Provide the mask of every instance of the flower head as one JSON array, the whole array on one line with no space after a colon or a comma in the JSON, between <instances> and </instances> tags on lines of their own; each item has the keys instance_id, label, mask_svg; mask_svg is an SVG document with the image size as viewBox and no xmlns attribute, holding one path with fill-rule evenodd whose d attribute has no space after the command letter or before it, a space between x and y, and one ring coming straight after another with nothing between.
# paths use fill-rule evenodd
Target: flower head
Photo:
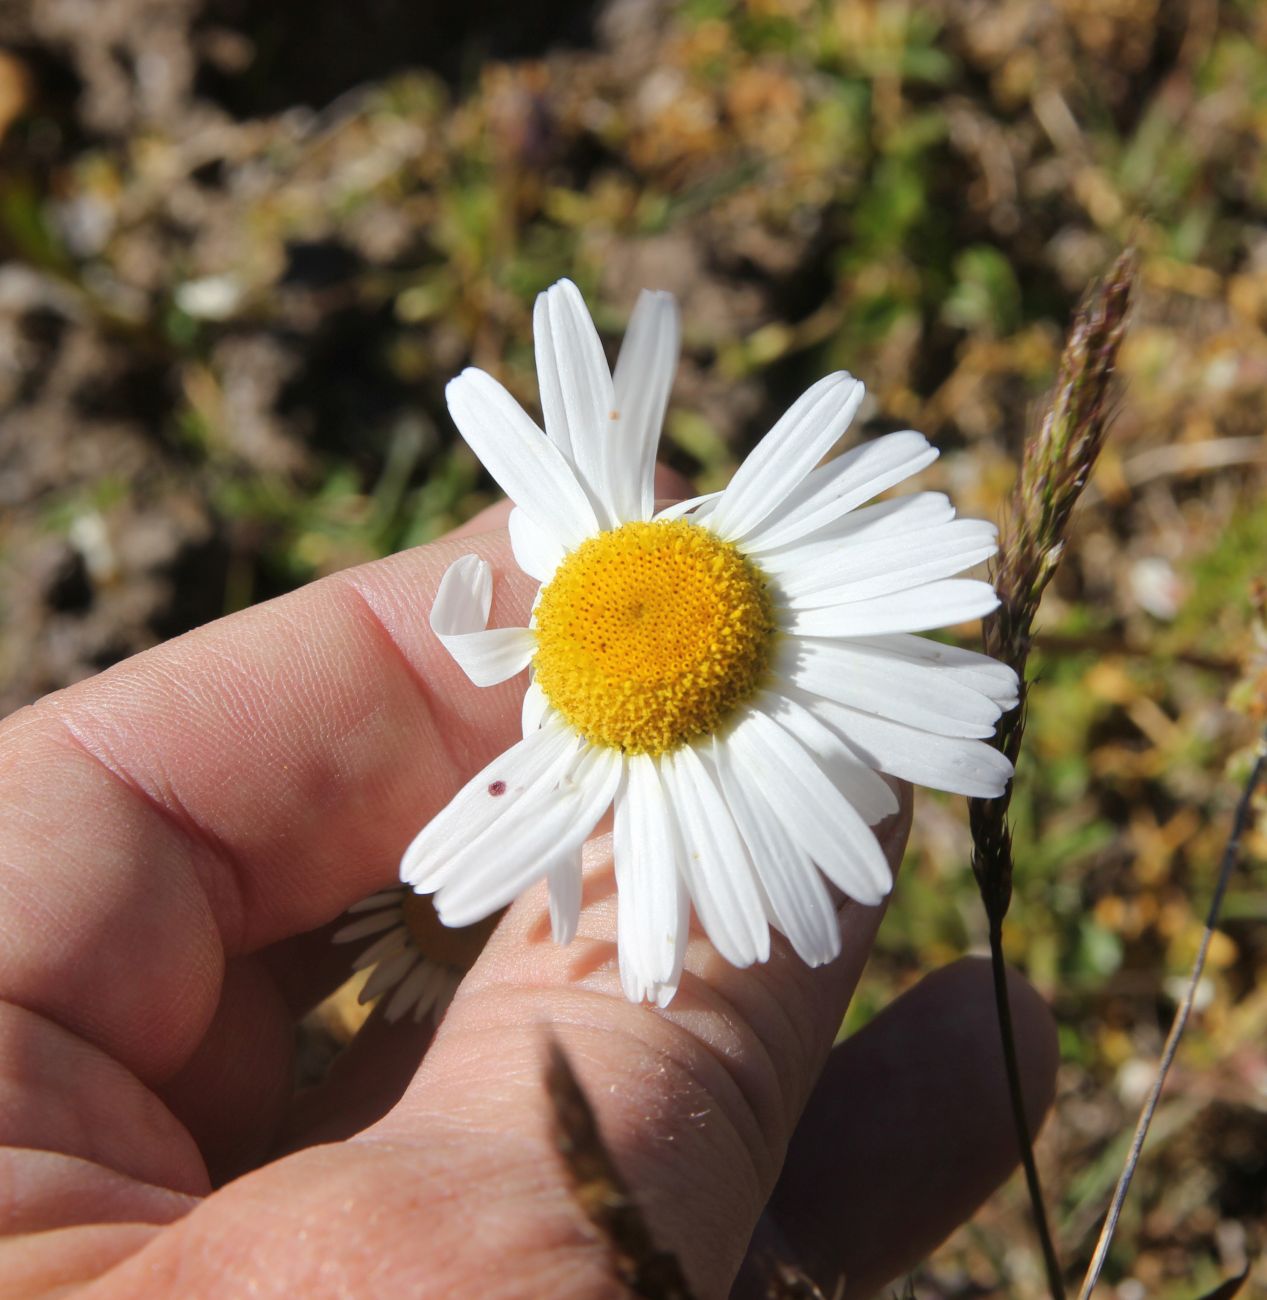
<instances>
[{"instance_id":1,"label":"flower head","mask_svg":"<svg viewBox=\"0 0 1267 1300\"><path fill-rule=\"evenodd\" d=\"M493 916L484 924L460 930L446 930L439 923L429 898L398 887L372 895L349 908L352 919L332 936L335 943L348 943L374 938L353 963L353 971L371 970L357 998L362 1005L384 996L384 1018L390 1023L409 1015L419 1024L429 1015L436 1021L443 1015L463 975L479 954L497 918Z\"/></svg>"},{"instance_id":2,"label":"flower head","mask_svg":"<svg viewBox=\"0 0 1267 1300\"><path fill-rule=\"evenodd\" d=\"M627 997L667 1005L680 980L691 907L719 953L739 967L767 958L772 924L810 965L831 961L841 948L830 883L865 905L881 902L892 876L871 827L898 807L883 773L965 795L997 797L1012 773L1009 762L983 741L1018 696L1014 672L990 658L916 635L988 613L998 602L989 584L952 576L994 554L997 530L982 521L958 520L948 498L932 492L865 504L929 464L938 454L913 430L882 436L819 466L859 409L864 386L843 371L817 382L779 420L722 491L657 512L653 492L655 452L677 358L679 326L670 294L641 295L613 375L576 286L564 280L539 297L533 322L545 433L490 375L469 369L448 385L448 403L459 430L515 504L508 527L517 564L542 584L528 628L487 629L493 582L488 564L468 554L446 571L431 611L431 628L474 683L489 686L530 668L521 740L481 772L419 833L402 858L401 879L434 900L444 923L464 926L494 913L536 880L547 878L555 938L572 938L581 902L581 845L613 806L620 971Z\"/></svg>"}]
</instances>

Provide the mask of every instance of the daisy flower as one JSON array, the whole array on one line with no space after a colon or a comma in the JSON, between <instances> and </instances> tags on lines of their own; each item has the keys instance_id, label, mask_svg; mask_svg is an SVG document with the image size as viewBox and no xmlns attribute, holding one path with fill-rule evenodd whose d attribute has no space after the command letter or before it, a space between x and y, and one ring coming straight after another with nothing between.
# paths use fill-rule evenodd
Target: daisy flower
<instances>
[{"instance_id":1,"label":"daisy flower","mask_svg":"<svg viewBox=\"0 0 1267 1300\"><path fill-rule=\"evenodd\" d=\"M363 1005L389 993L383 1016L392 1023L408 1015L418 1024L429 1014L438 1022L452 999L460 980L478 955L500 916L494 913L481 924L454 931L440 925L430 899L401 887L372 895L347 910L355 918L333 935L333 943L351 943L374 937L374 941L353 961L354 972L374 968L357 998Z\"/></svg>"},{"instance_id":2,"label":"daisy flower","mask_svg":"<svg viewBox=\"0 0 1267 1300\"><path fill-rule=\"evenodd\" d=\"M528 628L489 628L492 570L473 554L460 558L444 574L431 609L431 629L475 685L491 686L530 668L519 741L473 778L415 838L400 864L402 882L433 897L442 922L461 927L487 916L545 877L555 939L565 944L575 933L581 897L581 846L603 816L613 808L620 976L629 999L667 1005L679 984L692 909L718 953L739 968L768 958L772 925L811 966L834 960L842 943L830 884L864 905L879 904L891 886L891 872L871 827L899 806L882 774L981 798L1002 794L1012 766L984 741L1018 697L1014 672L991 658L916 635L984 615L999 603L989 583L952 577L995 553L996 529L986 521L958 520L946 496L929 492L864 504L928 465L938 454L919 433L904 430L864 443L821 466L863 401L864 385L842 371L815 383L772 428L722 491L657 511L652 485L658 438L677 360L680 324L672 295L645 291L637 303L613 374L577 288L563 280L536 300L534 336L545 432L489 374L469 368L447 386L448 407L463 437L514 503L508 529L516 563L541 584Z\"/></svg>"}]
</instances>

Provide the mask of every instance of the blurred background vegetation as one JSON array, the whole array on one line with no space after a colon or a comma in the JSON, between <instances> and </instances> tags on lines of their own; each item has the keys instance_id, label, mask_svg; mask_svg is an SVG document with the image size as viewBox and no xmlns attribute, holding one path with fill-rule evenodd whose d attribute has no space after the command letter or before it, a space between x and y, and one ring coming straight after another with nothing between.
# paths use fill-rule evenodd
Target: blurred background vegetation
<instances>
[{"instance_id":1,"label":"blurred background vegetation","mask_svg":"<svg viewBox=\"0 0 1267 1300\"><path fill-rule=\"evenodd\" d=\"M865 378L870 394L852 438L913 425L943 449L922 485L949 491L963 512L998 519L1074 304L1124 244L1140 250L1136 306L1121 358L1116 422L1042 615L1027 745L1015 797L1017 877L1008 952L1053 1003L1063 1029L1059 1100L1038 1152L1069 1270L1085 1261L1192 952L1267 680L1261 618L1267 559L1267 7L1249 0L615 0L510 6L418 0L0 0L0 701L6 711L191 626L339 568L439 536L495 493L444 414L443 383L469 361L495 372L533 407L530 321L533 295L564 273L577 280L614 343L641 286L672 289L683 302L686 350L667 427L666 458L712 488L806 383L837 366ZM1231 890L1201 997L1112 1254L1104 1295L1190 1297L1238 1270L1267 1243L1267 837L1260 828ZM985 942L962 801L923 796L902 884L850 1027L933 967ZM1018 1184L997 1197L913 1278L918 1296L1042 1295L1041 1272Z\"/></svg>"}]
</instances>

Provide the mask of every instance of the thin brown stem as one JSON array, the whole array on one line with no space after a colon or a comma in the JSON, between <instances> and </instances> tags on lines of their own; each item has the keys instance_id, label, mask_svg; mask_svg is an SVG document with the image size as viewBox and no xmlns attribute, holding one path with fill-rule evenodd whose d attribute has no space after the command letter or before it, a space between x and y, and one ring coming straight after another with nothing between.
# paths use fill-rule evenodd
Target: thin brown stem
<instances>
[{"instance_id":1,"label":"thin brown stem","mask_svg":"<svg viewBox=\"0 0 1267 1300\"><path fill-rule=\"evenodd\" d=\"M1002 927L992 924L990 928L990 947L994 994L1008 1084L1013 1122L1037 1234L1039 1238L1050 1289L1055 1300L1063 1300L1064 1292L1061 1268L1047 1216L1044 1199L1031 1141L1019 1068L1002 945Z\"/></svg>"},{"instance_id":2,"label":"thin brown stem","mask_svg":"<svg viewBox=\"0 0 1267 1300\"><path fill-rule=\"evenodd\" d=\"M1065 546L1072 512L1095 466L1109 423L1108 396L1118 350L1125 332L1133 272L1132 256L1121 256L1079 310L1066 343L1056 384L1036 432L1027 442L993 577L1001 604L982 626L986 652L1016 670L1019 686L1019 705L1000 719L993 743L1014 765L1019 755L1025 727L1026 671L1037 609ZM1010 905L1015 867L1008 819L1011 785L998 798L969 800L974 872L988 920L998 1019L1017 1140L1052 1298L1063 1300L1064 1286L1047 1216L1029 1134L1007 991L1002 946L1003 923Z\"/></svg>"}]
</instances>

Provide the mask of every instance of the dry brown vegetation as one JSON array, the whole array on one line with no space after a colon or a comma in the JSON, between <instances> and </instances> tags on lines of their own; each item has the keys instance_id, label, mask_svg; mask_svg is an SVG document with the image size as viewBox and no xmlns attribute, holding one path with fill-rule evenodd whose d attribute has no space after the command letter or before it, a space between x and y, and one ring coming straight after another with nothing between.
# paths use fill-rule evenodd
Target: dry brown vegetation
<instances>
[{"instance_id":1,"label":"dry brown vegetation","mask_svg":"<svg viewBox=\"0 0 1267 1300\"><path fill-rule=\"evenodd\" d=\"M1230 811L1267 703L1262 575L1267 571L1267 10L1249 0L961 0L616 0L501 26L477 6L437 27L429 7L385 3L351 35L334 4L252 6L223 0L0 3L0 599L0 681L6 710L184 628L334 569L436 536L486 503L493 490L446 420L442 384L468 360L496 371L530 404L532 297L562 273L578 280L612 339L643 284L672 289L684 304L685 355L668 426L667 457L714 486L801 385L837 365L864 377L871 392L855 434L913 425L943 449L925 484L950 491L964 513L999 518L1076 301L1127 243L1139 250L1135 305L1119 359L1112 430L1039 613L1027 736L1013 801L1016 871L1006 950L1053 1002L1063 1030L1059 1101L1038 1148L1059 1246L1072 1277L1086 1259L1199 933ZM1189 1031L1105 1276L1120 1299L1195 1296L1267 1247L1267 836L1250 833ZM902 887L850 1025L858 1024L924 970L985 942L962 803L925 797ZM915 1295L1044 1294L1018 1182L925 1264Z\"/></svg>"}]
</instances>

